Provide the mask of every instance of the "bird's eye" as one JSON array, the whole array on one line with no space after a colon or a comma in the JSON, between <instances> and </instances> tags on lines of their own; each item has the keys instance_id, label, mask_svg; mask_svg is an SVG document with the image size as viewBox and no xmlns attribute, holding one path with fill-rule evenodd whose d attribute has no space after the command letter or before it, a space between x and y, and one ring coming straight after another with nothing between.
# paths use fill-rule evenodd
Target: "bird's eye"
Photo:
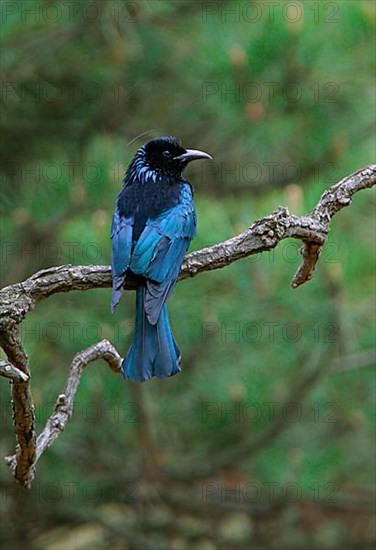
<instances>
[{"instance_id":1,"label":"bird's eye","mask_svg":"<svg viewBox=\"0 0 376 550\"><path fill-rule=\"evenodd\" d=\"M163 156L167 158L169 158L173 155L172 154L169 150L167 150L163 152Z\"/></svg>"}]
</instances>

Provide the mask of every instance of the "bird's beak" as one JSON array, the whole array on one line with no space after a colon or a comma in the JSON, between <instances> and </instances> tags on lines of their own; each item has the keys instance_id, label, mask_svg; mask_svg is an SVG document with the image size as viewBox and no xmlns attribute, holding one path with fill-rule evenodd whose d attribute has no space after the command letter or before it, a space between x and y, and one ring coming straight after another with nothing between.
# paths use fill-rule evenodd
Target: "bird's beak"
<instances>
[{"instance_id":1,"label":"bird's beak","mask_svg":"<svg viewBox=\"0 0 376 550\"><path fill-rule=\"evenodd\" d=\"M174 158L174 160L177 160L185 162L189 162L194 160L203 159L208 159L212 160L212 158L208 153L198 150L191 149L187 149L186 152L181 155Z\"/></svg>"}]
</instances>

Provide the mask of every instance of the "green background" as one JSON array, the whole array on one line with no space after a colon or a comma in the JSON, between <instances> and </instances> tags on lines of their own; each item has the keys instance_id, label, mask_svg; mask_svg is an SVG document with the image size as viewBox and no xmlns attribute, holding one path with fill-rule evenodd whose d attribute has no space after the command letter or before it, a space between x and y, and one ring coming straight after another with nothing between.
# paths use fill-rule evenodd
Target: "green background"
<instances>
[{"instance_id":1,"label":"green background","mask_svg":"<svg viewBox=\"0 0 376 550\"><path fill-rule=\"evenodd\" d=\"M183 372L172 379L134 385L113 374L102 360L88 366L81 379L74 414L64 433L39 461L33 489L27 494L15 484L4 462L0 466L3 545L8 548L199 548L369 548L373 539L374 381L372 355L374 348L374 191L364 191L355 197L352 205L335 217L313 281L294 291L289 284L299 262L299 242L284 240L277 249L179 283L168 304L173 328L183 356ZM302 2L269 2L111 1L50 3L46 1L7 2L2 5L2 273L3 286L21 281L40 269L60 264L108 264L110 260L110 222L125 168L142 142L159 135L176 134L184 146L205 150L214 157L213 163L194 163L185 173L195 188L199 231L192 250L228 239L282 204L299 216L314 207L324 189L374 160L374 59L375 5L372 1ZM109 309L109 289L56 295L38 304L20 327L30 360L38 430L42 428L64 386L73 354L106 337L125 355L132 337L134 294L127 293L113 317ZM1 382L2 412L1 456L15 451L8 383Z\"/></svg>"}]
</instances>

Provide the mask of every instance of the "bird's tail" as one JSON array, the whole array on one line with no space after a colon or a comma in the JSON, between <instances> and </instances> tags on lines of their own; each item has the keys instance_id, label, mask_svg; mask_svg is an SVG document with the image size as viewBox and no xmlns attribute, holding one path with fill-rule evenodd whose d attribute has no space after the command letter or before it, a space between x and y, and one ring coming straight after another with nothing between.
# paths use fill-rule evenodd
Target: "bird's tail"
<instances>
[{"instance_id":1,"label":"bird's tail","mask_svg":"<svg viewBox=\"0 0 376 550\"><path fill-rule=\"evenodd\" d=\"M150 324L147 318L144 305L146 288L144 284L139 284L136 290L136 315L134 336L132 344L122 364L122 370L124 378L137 381L144 381L149 379L154 376L161 378L165 378L178 373L181 369L181 355L178 347L174 339L170 326L166 303L163 305L157 323L154 325Z\"/></svg>"}]
</instances>

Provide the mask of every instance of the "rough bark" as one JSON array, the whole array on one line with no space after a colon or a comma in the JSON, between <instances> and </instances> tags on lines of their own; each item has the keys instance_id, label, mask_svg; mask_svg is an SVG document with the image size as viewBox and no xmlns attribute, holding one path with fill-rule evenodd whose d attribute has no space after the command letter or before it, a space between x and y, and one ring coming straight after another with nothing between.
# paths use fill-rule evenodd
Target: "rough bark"
<instances>
[{"instance_id":1,"label":"rough bark","mask_svg":"<svg viewBox=\"0 0 376 550\"><path fill-rule=\"evenodd\" d=\"M17 442L16 453L5 459L17 480L25 487L29 487L35 475L35 463L61 432L72 413L74 398L83 369L88 363L102 357L116 373L120 371L121 357L106 339L77 354L72 361L65 390L58 398L55 408L42 433L36 438L33 402L30 387L30 374L28 360L18 333L18 326L39 301L57 293L110 287L112 282L110 268L106 266L78 266L66 265L41 270L23 282L8 286L0 291L0 342L9 360L0 362L0 375L11 380L14 425ZM242 233L223 242L191 253L185 258L179 276L179 280L195 276L200 273L224 267L242 258L273 249L285 238L294 238L302 241L302 262L292 280L293 289L311 279L322 248L326 241L333 216L343 208L351 204L352 196L360 190L372 187L376 182L376 165L371 165L345 178L324 192L314 209L305 216L298 217L290 214L286 208L280 206L277 211L255 222ZM126 284L126 290L134 290L134 282L130 278Z\"/></svg>"}]
</instances>

